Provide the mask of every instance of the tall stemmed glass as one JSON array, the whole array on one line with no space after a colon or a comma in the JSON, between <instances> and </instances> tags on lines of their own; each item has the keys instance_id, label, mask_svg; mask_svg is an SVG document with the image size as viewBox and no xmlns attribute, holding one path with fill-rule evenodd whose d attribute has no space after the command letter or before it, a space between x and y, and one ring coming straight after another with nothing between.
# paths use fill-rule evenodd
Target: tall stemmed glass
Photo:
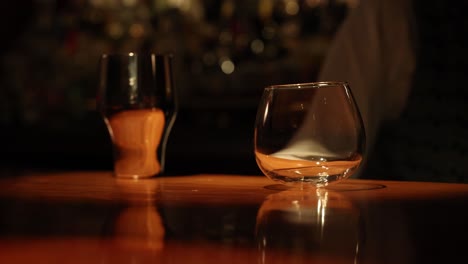
<instances>
[{"instance_id":1,"label":"tall stemmed glass","mask_svg":"<svg viewBox=\"0 0 468 264\"><path fill-rule=\"evenodd\" d=\"M363 158L365 146L365 134L362 120L348 84L344 82L319 82L315 83L308 83L276 85L265 88L259 104L255 126L254 141L255 155L258 166L268 178L288 185L306 187L304 186L322 187L350 177L359 167Z\"/></svg>"},{"instance_id":2,"label":"tall stemmed glass","mask_svg":"<svg viewBox=\"0 0 468 264\"><path fill-rule=\"evenodd\" d=\"M114 168L115 176L121 178L144 178L162 174L164 169L167 140L176 117L177 109L177 102L173 79L172 64L172 54L151 54L127 53L125 54L106 54L102 55L99 66L99 88L97 96L97 106L105 121L113 144L114 154Z\"/></svg>"}]
</instances>

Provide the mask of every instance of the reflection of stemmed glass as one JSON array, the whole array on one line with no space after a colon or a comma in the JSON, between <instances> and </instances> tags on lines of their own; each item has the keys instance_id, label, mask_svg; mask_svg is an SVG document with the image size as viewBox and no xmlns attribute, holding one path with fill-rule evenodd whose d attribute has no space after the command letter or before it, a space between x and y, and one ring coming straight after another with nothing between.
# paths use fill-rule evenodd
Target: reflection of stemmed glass
<instances>
[{"instance_id":1,"label":"reflection of stemmed glass","mask_svg":"<svg viewBox=\"0 0 468 264\"><path fill-rule=\"evenodd\" d=\"M361 255L360 249L363 238L362 233L364 228L358 208L354 206L352 202L340 193L317 188L315 192L292 190L285 191L270 195L261 206L257 214L256 231L256 239L261 255L261 263L285 263L290 262L301 263L305 262L324 263L357 263Z\"/></svg>"},{"instance_id":2,"label":"reflection of stemmed glass","mask_svg":"<svg viewBox=\"0 0 468 264\"><path fill-rule=\"evenodd\" d=\"M175 119L177 107L171 65L172 55L127 53L129 54L106 54L101 57L99 72L99 90L97 96L98 109L103 116L109 131L112 140L114 151L114 171L116 176L122 178L144 178L158 175L164 172L165 150L168 137Z\"/></svg>"},{"instance_id":3,"label":"reflection of stemmed glass","mask_svg":"<svg viewBox=\"0 0 468 264\"><path fill-rule=\"evenodd\" d=\"M257 164L265 175L273 180L293 185L321 187L350 177L358 168L362 160L364 150L365 138L363 123L348 84L343 82L321 82L313 83L282 85L276 85L265 88L259 104L256 121L254 139Z\"/></svg>"}]
</instances>

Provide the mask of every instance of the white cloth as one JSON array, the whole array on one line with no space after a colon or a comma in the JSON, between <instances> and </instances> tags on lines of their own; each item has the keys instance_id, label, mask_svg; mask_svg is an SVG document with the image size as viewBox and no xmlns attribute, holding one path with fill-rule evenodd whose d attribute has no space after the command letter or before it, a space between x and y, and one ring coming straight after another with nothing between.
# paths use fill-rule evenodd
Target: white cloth
<instances>
[{"instance_id":1,"label":"white cloth","mask_svg":"<svg viewBox=\"0 0 468 264\"><path fill-rule=\"evenodd\" d=\"M367 154L371 150L381 122L385 120L398 118L405 106L411 85L411 79L415 66L415 60L411 40L412 31L411 10L411 1L403 0L361 0L360 4L351 11L337 32L319 73L318 81L348 81L363 119L367 138Z\"/></svg>"}]
</instances>

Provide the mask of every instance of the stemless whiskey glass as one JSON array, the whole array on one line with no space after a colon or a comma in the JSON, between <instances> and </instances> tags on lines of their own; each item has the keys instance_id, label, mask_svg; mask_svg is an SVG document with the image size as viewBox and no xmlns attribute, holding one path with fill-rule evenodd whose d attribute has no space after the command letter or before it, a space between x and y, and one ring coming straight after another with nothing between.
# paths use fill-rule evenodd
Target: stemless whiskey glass
<instances>
[{"instance_id":1,"label":"stemless whiskey glass","mask_svg":"<svg viewBox=\"0 0 468 264\"><path fill-rule=\"evenodd\" d=\"M306 187L304 186L322 187L350 177L359 167L363 158L365 146L365 134L362 120L348 84L344 82L317 82L315 83L307 83L276 85L270 86L265 88L259 104L256 119L254 135L254 148L256 160L259 167L266 176L275 181L288 185Z\"/></svg>"},{"instance_id":2,"label":"stemless whiskey glass","mask_svg":"<svg viewBox=\"0 0 468 264\"><path fill-rule=\"evenodd\" d=\"M133 53L102 55L99 65L99 87L97 97L97 104L98 110L102 115L107 126L112 141L114 153L114 175L119 178L145 178L162 174L164 169L166 146L169 134L175 120L177 111L177 103L173 81L172 64L172 54Z\"/></svg>"}]
</instances>

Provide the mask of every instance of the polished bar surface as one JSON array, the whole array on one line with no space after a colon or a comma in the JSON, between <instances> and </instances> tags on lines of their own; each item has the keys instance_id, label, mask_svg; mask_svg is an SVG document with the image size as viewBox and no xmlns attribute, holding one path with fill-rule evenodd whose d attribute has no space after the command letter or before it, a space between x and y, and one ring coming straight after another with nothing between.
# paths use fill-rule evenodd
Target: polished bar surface
<instances>
[{"instance_id":1,"label":"polished bar surface","mask_svg":"<svg viewBox=\"0 0 468 264\"><path fill-rule=\"evenodd\" d=\"M4 175L0 180L0 263L391 263L463 263L468 257L466 249L468 238L466 209L468 205L468 185L460 184L361 180L350 179L325 189L293 189L277 184L263 176L206 174L163 177L141 180L122 180L114 178L111 172L76 171L43 173L27 172L10 177Z\"/></svg>"}]
</instances>

